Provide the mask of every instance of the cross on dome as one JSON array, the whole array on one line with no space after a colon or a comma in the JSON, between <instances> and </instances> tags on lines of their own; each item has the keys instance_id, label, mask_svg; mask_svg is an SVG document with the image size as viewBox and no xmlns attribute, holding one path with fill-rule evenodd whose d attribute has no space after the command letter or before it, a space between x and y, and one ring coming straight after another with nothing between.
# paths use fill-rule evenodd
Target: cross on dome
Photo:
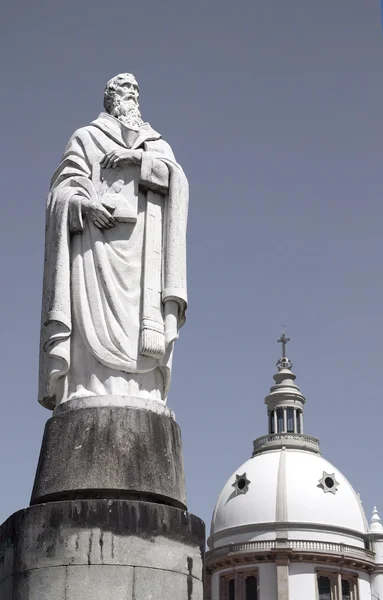
<instances>
[{"instance_id":1,"label":"cross on dome","mask_svg":"<svg viewBox=\"0 0 383 600\"><path fill-rule=\"evenodd\" d=\"M285 327L286 326L282 325L283 328L283 332L281 336L277 341L277 342L282 344L282 358L286 358L286 346L287 344L290 340L290 338L286 337L284 329Z\"/></svg>"},{"instance_id":2,"label":"cross on dome","mask_svg":"<svg viewBox=\"0 0 383 600\"><path fill-rule=\"evenodd\" d=\"M287 358L286 353L286 346L287 344L290 340L290 338L286 336L285 331L285 325L282 325L283 329L281 337L277 340L277 342L282 344L282 357L278 360L277 364L278 370L285 369L291 369L292 365L291 361Z\"/></svg>"}]
</instances>

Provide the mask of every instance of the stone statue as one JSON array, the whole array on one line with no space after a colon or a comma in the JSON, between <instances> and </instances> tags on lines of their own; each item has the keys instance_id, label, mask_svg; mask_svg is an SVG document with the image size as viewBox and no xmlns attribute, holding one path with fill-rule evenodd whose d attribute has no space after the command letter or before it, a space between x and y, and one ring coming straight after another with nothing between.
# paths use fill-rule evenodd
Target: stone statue
<instances>
[{"instance_id":1,"label":"stone statue","mask_svg":"<svg viewBox=\"0 0 383 600\"><path fill-rule=\"evenodd\" d=\"M118 397L129 404L129 399L165 403L170 381L173 345L185 320L186 302L186 232L188 197L187 180L170 147L152 127L140 118L138 84L133 75L124 72L107 82L104 97L105 111L88 126L78 129L70 139L61 162L52 179L47 205L39 386L39 401L50 410L67 401L80 399L86 401L102 397Z\"/></svg>"}]
</instances>

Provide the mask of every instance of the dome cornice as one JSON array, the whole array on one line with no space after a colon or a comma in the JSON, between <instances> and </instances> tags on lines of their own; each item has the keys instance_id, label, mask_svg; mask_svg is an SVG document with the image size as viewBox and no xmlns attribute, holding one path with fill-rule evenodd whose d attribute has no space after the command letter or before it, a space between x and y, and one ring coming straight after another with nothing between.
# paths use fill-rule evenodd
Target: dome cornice
<instances>
[{"instance_id":1,"label":"dome cornice","mask_svg":"<svg viewBox=\"0 0 383 600\"><path fill-rule=\"evenodd\" d=\"M286 531L295 532L296 536L299 536L299 531L304 532L321 532L324 534L336 534L342 536L352 537L358 543L365 544L366 534L360 532L349 528L327 524L304 522L284 521L286 522L269 522L236 526L215 533L208 538L208 545L211 550L213 545L219 547L220 540L225 540L239 536L243 534L254 534L258 532L273 532Z\"/></svg>"},{"instance_id":2,"label":"dome cornice","mask_svg":"<svg viewBox=\"0 0 383 600\"><path fill-rule=\"evenodd\" d=\"M253 452L252 457L263 452L285 448L302 450L320 454L319 441L316 437L303 434L285 433L279 434L269 434L256 438L253 442Z\"/></svg>"},{"instance_id":3,"label":"dome cornice","mask_svg":"<svg viewBox=\"0 0 383 600\"><path fill-rule=\"evenodd\" d=\"M229 545L208 551L206 555L206 566L208 570L215 570L241 564L255 564L261 562L274 562L283 555L291 562L299 561L325 563L336 566L349 566L370 572L375 571L375 556L374 552L359 547L338 543L303 540L286 540L282 543L275 540L268 541L256 541Z\"/></svg>"}]
</instances>

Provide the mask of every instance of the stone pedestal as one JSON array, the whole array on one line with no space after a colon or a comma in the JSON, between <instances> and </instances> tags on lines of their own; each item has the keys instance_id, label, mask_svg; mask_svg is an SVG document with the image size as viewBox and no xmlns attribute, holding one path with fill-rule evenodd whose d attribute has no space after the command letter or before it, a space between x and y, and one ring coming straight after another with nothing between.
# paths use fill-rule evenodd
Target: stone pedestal
<instances>
[{"instance_id":1,"label":"stone pedestal","mask_svg":"<svg viewBox=\"0 0 383 600\"><path fill-rule=\"evenodd\" d=\"M30 504L48 501L82 498L98 498L139 499L164 503L186 509L186 495L180 430L171 411L165 409L160 413L145 409L123 406L100 406L70 410L60 410L46 424L34 486Z\"/></svg>"},{"instance_id":2,"label":"stone pedestal","mask_svg":"<svg viewBox=\"0 0 383 600\"><path fill-rule=\"evenodd\" d=\"M202 560L204 533L204 524L200 519L180 509L155 503L120 500L103 500L99 499L56 502L37 505L18 512L8 519L0 529L0 600L149 600L153 599L202 600Z\"/></svg>"},{"instance_id":3,"label":"stone pedestal","mask_svg":"<svg viewBox=\"0 0 383 600\"><path fill-rule=\"evenodd\" d=\"M73 411L70 405L59 410L46 424L30 507L14 514L0 528L0 600L165 600L203 600L202 569L204 542L204 523L187 512L180 431L172 413L164 407L157 411L139 407L116 405L90 406L85 403Z\"/></svg>"}]
</instances>

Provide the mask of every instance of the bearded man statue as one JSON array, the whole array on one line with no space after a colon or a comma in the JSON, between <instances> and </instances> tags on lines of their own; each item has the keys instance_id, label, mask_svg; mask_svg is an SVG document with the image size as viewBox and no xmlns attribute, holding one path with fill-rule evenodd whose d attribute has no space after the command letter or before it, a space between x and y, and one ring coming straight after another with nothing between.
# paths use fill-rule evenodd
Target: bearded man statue
<instances>
[{"instance_id":1,"label":"bearded man statue","mask_svg":"<svg viewBox=\"0 0 383 600\"><path fill-rule=\"evenodd\" d=\"M185 320L186 302L186 230L188 199L187 180L170 147L150 125L142 120L139 109L139 87L133 75L124 72L107 82L104 97L105 111L88 126L78 129L70 139L61 162L52 179L47 205L39 386L39 402L50 410L67 401L95 402L112 397L121 403L165 403L170 381L173 345Z\"/></svg>"}]
</instances>

